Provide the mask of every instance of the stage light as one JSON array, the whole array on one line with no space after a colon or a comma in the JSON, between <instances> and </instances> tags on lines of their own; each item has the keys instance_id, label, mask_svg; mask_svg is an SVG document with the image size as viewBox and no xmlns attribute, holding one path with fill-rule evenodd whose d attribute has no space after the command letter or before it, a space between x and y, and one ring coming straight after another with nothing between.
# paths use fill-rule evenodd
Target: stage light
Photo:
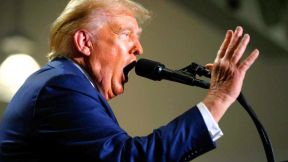
<instances>
[{"instance_id":1,"label":"stage light","mask_svg":"<svg viewBox=\"0 0 288 162\"><path fill-rule=\"evenodd\" d=\"M34 58L26 54L13 54L6 58L2 63L0 67L0 99L4 102L9 102L16 92L24 82L27 78L27 77L40 68L39 64L34 60Z\"/></svg>"}]
</instances>

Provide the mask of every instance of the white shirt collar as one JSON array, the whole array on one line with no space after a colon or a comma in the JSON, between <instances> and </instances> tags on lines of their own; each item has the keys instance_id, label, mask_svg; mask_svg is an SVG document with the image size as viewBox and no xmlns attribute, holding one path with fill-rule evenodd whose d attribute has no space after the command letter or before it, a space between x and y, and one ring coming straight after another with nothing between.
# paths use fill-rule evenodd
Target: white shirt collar
<instances>
[{"instance_id":1,"label":"white shirt collar","mask_svg":"<svg viewBox=\"0 0 288 162\"><path fill-rule=\"evenodd\" d=\"M83 68L80 67L82 66L80 66L73 60L67 57L65 57L65 58L73 63L84 75L89 81L94 88L97 88L94 84L91 77L89 75Z\"/></svg>"}]
</instances>

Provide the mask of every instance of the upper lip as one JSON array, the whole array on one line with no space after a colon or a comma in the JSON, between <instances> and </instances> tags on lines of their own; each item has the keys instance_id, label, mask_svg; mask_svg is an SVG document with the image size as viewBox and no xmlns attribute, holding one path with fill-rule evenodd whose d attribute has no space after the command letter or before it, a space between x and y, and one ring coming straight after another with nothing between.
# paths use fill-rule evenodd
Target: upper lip
<instances>
[{"instance_id":1,"label":"upper lip","mask_svg":"<svg viewBox=\"0 0 288 162\"><path fill-rule=\"evenodd\" d=\"M123 71L125 79L124 83L125 81L125 83L128 82L128 75L131 70L136 66L136 61L132 61L132 62L128 64L128 65L124 67Z\"/></svg>"}]
</instances>

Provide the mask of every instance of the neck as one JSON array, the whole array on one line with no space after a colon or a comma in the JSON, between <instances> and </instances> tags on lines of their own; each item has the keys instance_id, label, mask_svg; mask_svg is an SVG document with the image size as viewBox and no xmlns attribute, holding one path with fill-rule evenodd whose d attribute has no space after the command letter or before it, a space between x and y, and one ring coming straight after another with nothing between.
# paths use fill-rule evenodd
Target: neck
<instances>
[{"instance_id":1,"label":"neck","mask_svg":"<svg viewBox=\"0 0 288 162\"><path fill-rule=\"evenodd\" d=\"M86 60L82 57L76 57L72 58L68 58L70 59L80 67L83 71L87 77L94 86L106 100L110 99L108 97L103 94L105 94L102 88L101 87L100 82L101 84L101 76L97 77L97 75L94 75L93 71L91 66L88 65L90 65L87 58L87 60ZM100 71L100 68L98 68L98 71Z\"/></svg>"}]
</instances>

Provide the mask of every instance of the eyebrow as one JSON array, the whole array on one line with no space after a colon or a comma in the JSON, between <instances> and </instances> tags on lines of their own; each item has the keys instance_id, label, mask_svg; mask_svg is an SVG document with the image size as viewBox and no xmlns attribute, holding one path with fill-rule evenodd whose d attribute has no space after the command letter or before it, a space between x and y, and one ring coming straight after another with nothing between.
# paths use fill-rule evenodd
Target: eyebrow
<instances>
[{"instance_id":1,"label":"eyebrow","mask_svg":"<svg viewBox=\"0 0 288 162\"><path fill-rule=\"evenodd\" d=\"M128 27L121 28L120 30L128 30L132 32L133 31L134 31L132 26L128 26ZM139 27L137 31L136 29L136 32L135 32L138 37L140 37L140 36L142 33L142 28Z\"/></svg>"},{"instance_id":2,"label":"eyebrow","mask_svg":"<svg viewBox=\"0 0 288 162\"><path fill-rule=\"evenodd\" d=\"M124 30L135 31L138 37L140 37L140 36L142 32L143 31L141 27L137 26L137 29L135 29L135 26L130 24L122 25L124 24L114 23L110 21L108 21L108 25L111 30L115 33L119 33L119 32Z\"/></svg>"}]
</instances>

